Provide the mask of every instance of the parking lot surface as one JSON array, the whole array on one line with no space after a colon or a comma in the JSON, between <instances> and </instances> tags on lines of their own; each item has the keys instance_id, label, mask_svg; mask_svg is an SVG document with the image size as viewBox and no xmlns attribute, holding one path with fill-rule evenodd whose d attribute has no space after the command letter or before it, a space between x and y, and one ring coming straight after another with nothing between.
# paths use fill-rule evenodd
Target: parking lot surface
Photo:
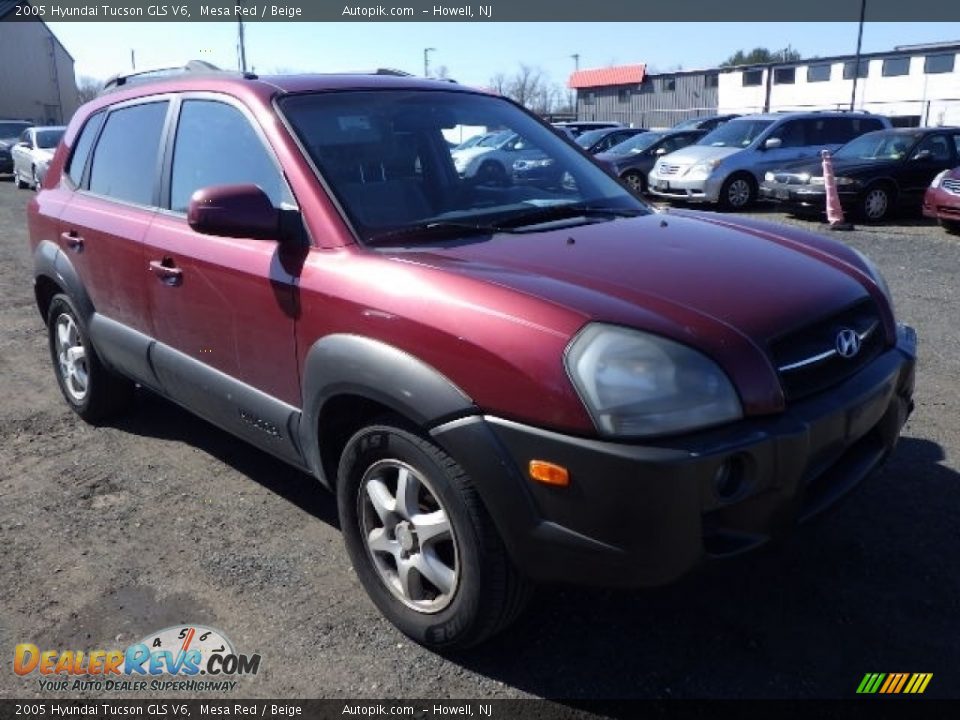
<instances>
[{"instance_id":1,"label":"parking lot surface","mask_svg":"<svg viewBox=\"0 0 960 720\"><path fill-rule=\"evenodd\" d=\"M397 632L372 605L354 576L337 527L335 501L315 481L153 395L141 392L132 413L104 427L86 426L68 410L56 387L42 323L34 307L25 215L29 194L4 177L0 181L0 408L0 652L11 654L16 643L34 643L42 649L119 649L155 631L184 622L222 629L240 652L262 655L259 674L241 679L233 697L443 698L851 697L866 672L933 672L927 696L960 697L960 522L960 291L960 240L929 223L909 219L833 235L869 254L890 280L900 319L916 326L920 339L916 410L890 463L835 511L798 531L785 543L742 558L706 566L674 586L642 592L543 587L520 622L482 648L445 657L424 650ZM42 696L35 677L16 677L8 654L0 674L0 696ZM761 211L766 218L827 232L822 225ZM89 696L136 697L125 693L85 693Z\"/></svg>"}]
</instances>

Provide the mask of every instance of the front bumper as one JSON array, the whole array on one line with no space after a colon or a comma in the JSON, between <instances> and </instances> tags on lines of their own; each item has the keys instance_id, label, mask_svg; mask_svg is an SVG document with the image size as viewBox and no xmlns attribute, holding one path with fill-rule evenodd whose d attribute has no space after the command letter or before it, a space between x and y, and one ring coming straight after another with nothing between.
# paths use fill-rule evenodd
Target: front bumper
<instances>
[{"instance_id":1,"label":"front bumper","mask_svg":"<svg viewBox=\"0 0 960 720\"><path fill-rule=\"evenodd\" d=\"M659 175L655 169L650 172L648 179L648 193L663 198L696 202L717 203L723 180L714 174L706 177L687 178L682 173L687 172L683 168L679 173L672 175Z\"/></svg>"},{"instance_id":2,"label":"front bumper","mask_svg":"<svg viewBox=\"0 0 960 720\"><path fill-rule=\"evenodd\" d=\"M775 202L795 208L818 212L826 212L826 194L823 186L805 185L796 185L765 181L759 187L759 199ZM859 199L859 190L846 190L838 188L838 195L841 205L844 209L851 209L856 207Z\"/></svg>"},{"instance_id":3,"label":"front bumper","mask_svg":"<svg viewBox=\"0 0 960 720\"><path fill-rule=\"evenodd\" d=\"M535 580L611 586L649 586L671 582L695 567L704 557L733 555L759 546L833 504L883 463L892 451L913 405L916 336L911 328L900 327L898 344L847 381L774 417L746 419L726 427L642 445L572 437L492 417L468 417L436 427L431 434L471 475L518 568ZM560 464L570 471L570 485L562 489L529 481L525 470L534 458ZM724 466L731 472L722 478L718 475Z\"/></svg>"},{"instance_id":4,"label":"front bumper","mask_svg":"<svg viewBox=\"0 0 960 720\"><path fill-rule=\"evenodd\" d=\"M922 206L923 215L930 218L960 222L960 195L951 193L941 188L928 188L925 193Z\"/></svg>"}]
</instances>

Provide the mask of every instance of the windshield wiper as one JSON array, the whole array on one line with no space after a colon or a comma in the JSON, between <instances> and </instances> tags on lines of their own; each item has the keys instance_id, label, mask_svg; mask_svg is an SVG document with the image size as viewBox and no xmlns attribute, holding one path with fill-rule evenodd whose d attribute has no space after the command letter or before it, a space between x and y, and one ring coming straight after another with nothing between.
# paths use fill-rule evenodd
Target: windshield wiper
<instances>
[{"instance_id":1,"label":"windshield wiper","mask_svg":"<svg viewBox=\"0 0 960 720\"><path fill-rule=\"evenodd\" d=\"M617 208L578 203L569 203L565 204L545 206L528 212L524 212L496 223L496 229L511 229L571 218L630 218L648 214L647 211L627 208Z\"/></svg>"},{"instance_id":2,"label":"windshield wiper","mask_svg":"<svg viewBox=\"0 0 960 720\"><path fill-rule=\"evenodd\" d=\"M444 221L433 221L394 229L374 234L368 237L367 241L376 244L404 238L419 239L455 238L480 235L490 235L501 230L499 227L488 225L460 222Z\"/></svg>"}]
</instances>

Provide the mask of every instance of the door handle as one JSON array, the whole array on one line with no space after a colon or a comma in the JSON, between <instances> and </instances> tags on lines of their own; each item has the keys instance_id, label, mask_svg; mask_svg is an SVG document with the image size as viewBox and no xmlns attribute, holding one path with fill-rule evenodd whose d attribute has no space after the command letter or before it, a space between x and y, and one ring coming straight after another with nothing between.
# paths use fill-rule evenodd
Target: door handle
<instances>
[{"instance_id":1,"label":"door handle","mask_svg":"<svg viewBox=\"0 0 960 720\"><path fill-rule=\"evenodd\" d=\"M172 259L166 258L161 261L155 260L149 262L149 269L165 284L169 286L176 286L181 284L182 280L182 270L174 266Z\"/></svg>"},{"instance_id":2,"label":"door handle","mask_svg":"<svg viewBox=\"0 0 960 720\"><path fill-rule=\"evenodd\" d=\"M83 237L79 236L76 231L72 231L60 233L61 240L66 244L66 246L70 249L76 252L82 251L84 245L84 241Z\"/></svg>"}]
</instances>

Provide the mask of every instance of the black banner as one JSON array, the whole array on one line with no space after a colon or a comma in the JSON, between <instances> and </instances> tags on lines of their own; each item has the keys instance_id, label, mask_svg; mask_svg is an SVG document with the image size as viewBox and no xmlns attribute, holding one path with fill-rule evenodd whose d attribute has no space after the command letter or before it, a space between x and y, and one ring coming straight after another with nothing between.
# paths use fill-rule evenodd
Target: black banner
<instances>
[{"instance_id":1,"label":"black banner","mask_svg":"<svg viewBox=\"0 0 960 720\"><path fill-rule=\"evenodd\" d=\"M417 699L403 700L353 699L303 700L255 700L251 699L215 700L78 700L62 699L0 700L0 720L96 717L100 718L141 717L162 720L213 718L307 718L311 720L362 720L382 718L410 718L414 720L437 720L455 718L478 720L576 720L598 718L648 719L671 718L679 719L734 718L738 720L800 720L833 718L883 720L889 718L955 718L960 704L949 701L928 701L918 698L878 698L836 701L819 700L799 701L773 700L632 700L610 701L486 700Z\"/></svg>"},{"instance_id":2,"label":"black banner","mask_svg":"<svg viewBox=\"0 0 960 720\"><path fill-rule=\"evenodd\" d=\"M732 3L709 0L496 0L463 1L453 0L394 0L387 2L372 0L277 0L273 2L256 2L252 0L182 0L169 4L137 0L25 1L5 15L3 21L41 19L47 22L108 22L112 21L191 22L237 20L260 22L320 21L325 22L500 22L701 21L724 22L779 21L859 21L861 0L803 0L799 2L772 2L768 0L736 0ZM902 22L960 21L960 3L953 0L867 0L866 20L873 22Z\"/></svg>"}]
</instances>

